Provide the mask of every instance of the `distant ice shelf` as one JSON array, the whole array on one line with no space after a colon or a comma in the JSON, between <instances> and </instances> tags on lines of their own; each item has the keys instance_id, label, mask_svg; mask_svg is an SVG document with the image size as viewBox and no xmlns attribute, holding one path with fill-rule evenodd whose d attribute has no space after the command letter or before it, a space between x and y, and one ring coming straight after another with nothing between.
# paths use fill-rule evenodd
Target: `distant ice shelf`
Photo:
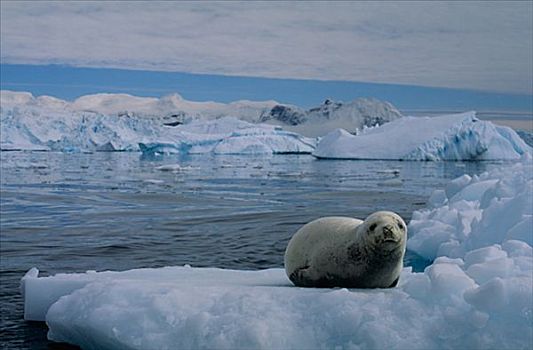
<instances>
[{"instance_id":1,"label":"distant ice shelf","mask_svg":"<svg viewBox=\"0 0 533 350\"><path fill-rule=\"evenodd\" d=\"M438 189L431 195L429 208L415 212L408 228L408 247L435 261L421 273L415 273L408 267L403 269L398 288L372 290L296 288L292 285L281 268L256 271L225 270L216 268L168 267L156 269L140 269L121 272L91 272L40 277L37 269L31 269L21 281L27 320L47 321L50 340L80 345L83 349L142 349L201 348L218 349L271 348L436 349L451 348L486 349L528 349L533 341L533 268L532 229L533 163L530 155L526 154L512 166L504 167L473 177L465 175L453 180L443 189Z\"/></svg>"}]
</instances>

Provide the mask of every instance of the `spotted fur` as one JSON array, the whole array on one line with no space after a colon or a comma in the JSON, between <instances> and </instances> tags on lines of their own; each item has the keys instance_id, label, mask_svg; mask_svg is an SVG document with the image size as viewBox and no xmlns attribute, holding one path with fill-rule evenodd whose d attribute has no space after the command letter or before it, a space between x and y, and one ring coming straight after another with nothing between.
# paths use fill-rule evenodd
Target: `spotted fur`
<instances>
[{"instance_id":1,"label":"spotted fur","mask_svg":"<svg viewBox=\"0 0 533 350\"><path fill-rule=\"evenodd\" d=\"M288 278L297 286L306 287L386 288L397 286L403 265L407 235L405 223L398 214L390 212L377 212L367 217L364 221L346 217L326 217L315 220L305 225L293 236L288 245L285 254L285 267Z\"/></svg>"}]
</instances>

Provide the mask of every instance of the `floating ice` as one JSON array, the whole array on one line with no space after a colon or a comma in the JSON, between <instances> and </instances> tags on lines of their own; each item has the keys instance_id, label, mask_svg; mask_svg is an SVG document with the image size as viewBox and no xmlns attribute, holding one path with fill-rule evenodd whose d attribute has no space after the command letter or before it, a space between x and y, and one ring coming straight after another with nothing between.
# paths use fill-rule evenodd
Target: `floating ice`
<instances>
[{"instance_id":1,"label":"floating ice","mask_svg":"<svg viewBox=\"0 0 533 350\"><path fill-rule=\"evenodd\" d=\"M281 348L286 349L319 348L431 349L456 348L529 349L533 341L533 290L532 207L533 163L528 154L519 162L475 177L461 176L431 197L429 209L415 212L409 227L409 248L435 261L421 273L413 273L410 267L403 269L398 287L390 289L361 290L297 288L289 282L282 268L257 271L241 271L210 268L173 267L112 272L92 272L39 277L37 269L31 269L22 281L26 320L46 321L50 329L48 336L51 340L76 344L84 348L166 349L179 348Z\"/></svg>"},{"instance_id":2,"label":"floating ice","mask_svg":"<svg viewBox=\"0 0 533 350\"><path fill-rule=\"evenodd\" d=\"M531 152L531 148L511 129L507 127L497 126L491 122L478 120L475 116L475 112L466 113L436 117L404 117L378 127L369 129L357 136L340 129L333 131L321 139L313 155L319 158L350 159L427 160L474 160L517 159L526 152Z\"/></svg>"},{"instance_id":3,"label":"floating ice","mask_svg":"<svg viewBox=\"0 0 533 350\"><path fill-rule=\"evenodd\" d=\"M430 208L414 212L409 226L410 238L407 245L409 249L428 259L443 255L462 258L471 250L495 244L501 244L508 240L520 240L531 246L533 242L533 163L530 155L526 153L521 161L515 164L508 164L492 171L473 177L464 175L450 182L444 190L436 190L430 198Z\"/></svg>"}]
</instances>

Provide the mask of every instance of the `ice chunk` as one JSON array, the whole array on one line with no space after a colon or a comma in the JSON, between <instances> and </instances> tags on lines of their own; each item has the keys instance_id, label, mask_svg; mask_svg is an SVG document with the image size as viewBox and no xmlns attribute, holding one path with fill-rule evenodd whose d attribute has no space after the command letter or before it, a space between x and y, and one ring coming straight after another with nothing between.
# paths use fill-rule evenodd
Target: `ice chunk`
<instances>
[{"instance_id":1,"label":"ice chunk","mask_svg":"<svg viewBox=\"0 0 533 350\"><path fill-rule=\"evenodd\" d=\"M533 281L530 276L523 276L506 279L496 277L478 287L465 291L465 300L469 303L473 305L478 309L486 312L497 311L507 316L511 316L509 322L513 318L521 319L525 322L529 322L533 321L532 307L533 303L532 285ZM530 335L532 330L527 330Z\"/></svg>"},{"instance_id":2,"label":"ice chunk","mask_svg":"<svg viewBox=\"0 0 533 350\"><path fill-rule=\"evenodd\" d=\"M469 184L472 179L468 174L465 174L455 179L454 179L447 184L445 188L446 195L448 198L452 197L468 184Z\"/></svg>"},{"instance_id":3,"label":"ice chunk","mask_svg":"<svg viewBox=\"0 0 533 350\"><path fill-rule=\"evenodd\" d=\"M185 280L189 283L197 286L214 285L244 286L249 285L291 285L284 273L274 270L265 270L257 273L209 268L199 269L193 269L189 266L183 267L169 267L157 269L140 269L121 272L106 271L97 273L91 272L76 274L59 274L49 277L38 277L39 272L35 267L28 271L21 281L21 291L24 296L25 308L28 312L24 318L29 320L43 321L49 307L61 297L90 283L95 282L105 283L120 280L160 283L167 283L181 285Z\"/></svg>"},{"instance_id":4,"label":"ice chunk","mask_svg":"<svg viewBox=\"0 0 533 350\"><path fill-rule=\"evenodd\" d=\"M533 256L533 248L528 244L522 241L514 240L509 240L505 242L504 242L502 246L502 247L511 257L518 256Z\"/></svg>"},{"instance_id":5,"label":"ice chunk","mask_svg":"<svg viewBox=\"0 0 533 350\"><path fill-rule=\"evenodd\" d=\"M429 204L433 207L439 207L447 203L447 198L446 194L444 190L435 190L430 197L428 201Z\"/></svg>"},{"instance_id":6,"label":"ice chunk","mask_svg":"<svg viewBox=\"0 0 533 350\"><path fill-rule=\"evenodd\" d=\"M431 282L432 287L432 291L435 295L436 301L447 303L448 298L460 297L465 290L475 286L475 281L467 275L460 265L463 261L444 260L441 257L425 270Z\"/></svg>"},{"instance_id":7,"label":"ice chunk","mask_svg":"<svg viewBox=\"0 0 533 350\"><path fill-rule=\"evenodd\" d=\"M24 319L32 321L43 321L49 307L61 297L81 288L87 284L88 278L84 277L77 279L56 279L53 283L48 283L44 278L38 278L39 270L35 268L31 268L21 280L21 293L24 298Z\"/></svg>"},{"instance_id":8,"label":"ice chunk","mask_svg":"<svg viewBox=\"0 0 533 350\"><path fill-rule=\"evenodd\" d=\"M415 212L409 226L410 237L408 241L408 248L429 259L433 259L442 254L455 257L463 257L466 252L496 244L502 244L510 240L520 240L529 245L533 244L533 180L533 163L530 157L526 156L515 164L501 167L473 178L462 176L452 181L446 188L445 199L441 190L434 195L443 204L435 206L431 209L426 209Z\"/></svg>"},{"instance_id":9,"label":"ice chunk","mask_svg":"<svg viewBox=\"0 0 533 350\"><path fill-rule=\"evenodd\" d=\"M495 260L502 258L506 258L508 254L504 251L502 251L499 245L494 245L492 246L486 247L474 250L467 253L464 258L465 265L467 268L471 265L484 263L488 261Z\"/></svg>"}]
</instances>

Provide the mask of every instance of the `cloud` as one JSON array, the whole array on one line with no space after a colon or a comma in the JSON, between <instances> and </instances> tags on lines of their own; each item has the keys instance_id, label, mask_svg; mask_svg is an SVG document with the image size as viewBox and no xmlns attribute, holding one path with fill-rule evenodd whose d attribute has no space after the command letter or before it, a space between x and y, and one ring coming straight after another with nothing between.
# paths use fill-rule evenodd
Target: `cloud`
<instances>
[{"instance_id":1,"label":"cloud","mask_svg":"<svg viewBox=\"0 0 533 350\"><path fill-rule=\"evenodd\" d=\"M65 64L93 67L106 67L268 77L379 82L487 90L533 94L533 3L527 2L139 2L51 2L1 1L1 30L0 55L2 63Z\"/></svg>"}]
</instances>

